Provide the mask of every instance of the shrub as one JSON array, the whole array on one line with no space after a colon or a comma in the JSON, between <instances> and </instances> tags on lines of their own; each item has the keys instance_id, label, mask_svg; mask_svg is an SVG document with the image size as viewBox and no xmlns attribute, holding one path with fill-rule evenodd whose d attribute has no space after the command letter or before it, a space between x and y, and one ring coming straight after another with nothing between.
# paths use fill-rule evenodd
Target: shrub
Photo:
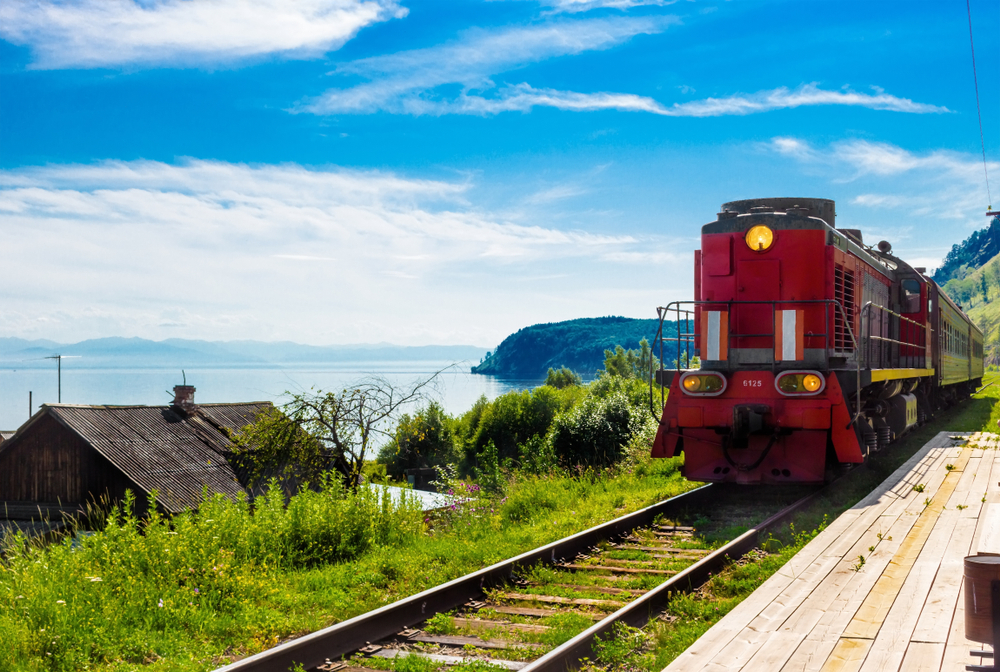
<instances>
[{"instance_id":1,"label":"shrub","mask_svg":"<svg viewBox=\"0 0 1000 672\"><path fill-rule=\"evenodd\" d=\"M544 385L553 387L557 389L561 389L572 386L578 386L582 384L582 377L567 367L563 366L557 371L549 367Z\"/></svg>"},{"instance_id":2,"label":"shrub","mask_svg":"<svg viewBox=\"0 0 1000 672\"><path fill-rule=\"evenodd\" d=\"M602 397L592 395L576 406L556 419L549 438L553 449L561 463L574 465L605 466L617 463L625 455L625 447L644 425L641 409L632 404L624 391L619 390Z\"/></svg>"},{"instance_id":3,"label":"shrub","mask_svg":"<svg viewBox=\"0 0 1000 672\"><path fill-rule=\"evenodd\" d=\"M509 393L499 396L483 410L476 432L468 444L467 454L477 463L486 446L492 443L497 450L497 457L501 464L508 460L514 461L520 458L520 447L534 437L544 437L558 414L573 405L586 392L577 386L558 390L549 386L542 386L535 389Z\"/></svg>"},{"instance_id":4,"label":"shrub","mask_svg":"<svg viewBox=\"0 0 1000 672\"><path fill-rule=\"evenodd\" d=\"M453 427L456 421L448 415L437 402L432 401L413 416L405 414L401 417L391 441L382 448L378 457L378 462L386 465L387 474L396 478L401 478L407 469L433 467L457 462L458 458Z\"/></svg>"}]
</instances>

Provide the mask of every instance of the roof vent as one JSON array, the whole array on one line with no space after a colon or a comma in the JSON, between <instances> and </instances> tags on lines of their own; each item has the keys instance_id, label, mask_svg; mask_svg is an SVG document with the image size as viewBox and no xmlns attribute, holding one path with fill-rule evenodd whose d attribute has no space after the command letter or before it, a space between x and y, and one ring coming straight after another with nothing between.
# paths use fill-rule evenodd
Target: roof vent
<instances>
[{"instance_id":1,"label":"roof vent","mask_svg":"<svg viewBox=\"0 0 1000 672\"><path fill-rule=\"evenodd\" d=\"M914 267L914 270L919 273L923 275L926 275L927 271L927 267Z\"/></svg>"},{"instance_id":2,"label":"roof vent","mask_svg":"<svg viewBox=\"0 0 1000 672\"><path fill-rule=\"evenodd\" d=\"M180 385L173 388L175 397L172 405L186 412L189 412L196 408L194 401L195 386Z\"/></svg>"}]
</instances>

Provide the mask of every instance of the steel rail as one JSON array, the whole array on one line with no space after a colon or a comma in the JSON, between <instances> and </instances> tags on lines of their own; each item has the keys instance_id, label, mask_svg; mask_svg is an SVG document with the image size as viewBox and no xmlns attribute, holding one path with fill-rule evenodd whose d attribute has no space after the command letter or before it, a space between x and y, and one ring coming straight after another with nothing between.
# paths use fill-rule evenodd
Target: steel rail
<instances>
[{"instance_id":1,"label":"steel rail","mask_svg":"<svg viewBox=\"0 0 1000 672\"><path fill-rule=\"evenodd\" d=\"M781 524L827 490L823 488L794 503L687 568L655 588L634 600L606 618L523 668L520 672L567 672L585 658L592 658L594 645L598 637L611 632L615 623L620 622L633 627L641 627L666 608L673 594L679 592L691 592L707 582L710 577L725 567L729 559L737 559L758 546L760 534Z\"/></svg>"},{"instance_id":2,"label":"steel rail","mask_svg":"<svg viewBox=\"0 0 1000 672\"><path fill-rule=\"evenodd\" d=\"M485 588L507 583L512 577L516 567L540 562L557 563L561 558L573 557L603 540L622 536L637 528L651 525L657 517L711 496L712 486L706 485L535 549L385 606L291 641L220 668L216 672L247 672L287 670L298 664L310 669L320 666L328 659L335 659L353 652L372 642L393 636L401 630L424 620L434 614L456 608L481 595ZM692 576L690 567L677 576Z\"/></svg>"}]
</instances>

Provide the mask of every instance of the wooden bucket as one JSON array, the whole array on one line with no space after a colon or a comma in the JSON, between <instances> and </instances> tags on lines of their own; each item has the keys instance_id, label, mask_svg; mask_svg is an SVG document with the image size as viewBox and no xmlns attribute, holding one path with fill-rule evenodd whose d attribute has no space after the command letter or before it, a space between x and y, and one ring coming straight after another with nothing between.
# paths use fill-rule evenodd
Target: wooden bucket
<instances>
[{"instance_id":1,"label":"wooden bucket","mask_svg":"<svg viewBox=\"0 0 1000 672\"><path fill-rule=\"evenodd\" d=\"M969 640L995 646L993 634L991 582L1000 579L1000 556L992 555L978 555L976 556L967 556L964 561L965 621L965 636Z\"/></svg>"}]
</instances>

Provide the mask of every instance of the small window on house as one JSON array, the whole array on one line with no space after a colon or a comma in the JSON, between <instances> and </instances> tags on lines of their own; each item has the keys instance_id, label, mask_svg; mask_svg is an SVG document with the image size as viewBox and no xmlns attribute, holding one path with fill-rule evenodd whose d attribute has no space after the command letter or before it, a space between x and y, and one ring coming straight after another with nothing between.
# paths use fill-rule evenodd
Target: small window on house
<instances>
[{"instance_id":1,"label":"small window on house","mask_svg":"<svg viewBox=\"0 0 1000 672\"><path fill-rule=\"evenodd\" d=\"M911 314L920 312L920 282L914 279L905 279L901 281L902 293L902 313Z\"/></svg>"}]
</instances>

